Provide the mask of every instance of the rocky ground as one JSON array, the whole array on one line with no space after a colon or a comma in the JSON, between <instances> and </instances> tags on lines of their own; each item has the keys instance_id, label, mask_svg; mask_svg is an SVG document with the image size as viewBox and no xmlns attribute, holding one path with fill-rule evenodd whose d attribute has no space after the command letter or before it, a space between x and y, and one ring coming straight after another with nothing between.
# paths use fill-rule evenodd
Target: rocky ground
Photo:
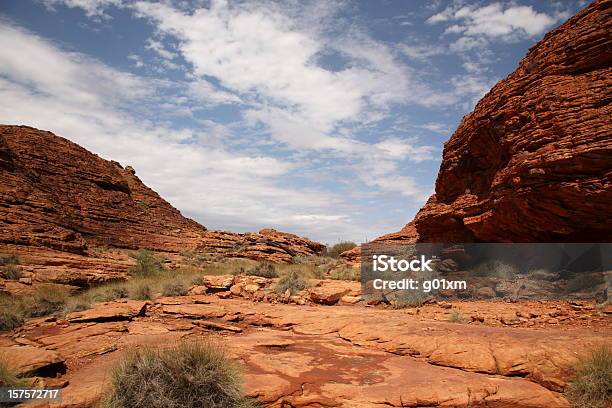
<instances>
[{"instance_id":1,"label":"rocky ground","mask_svg":"<svg viewBox=\"0 0 612 408\"><path fill-rule=\"evenodd\" d=\"M499 301L433 302L418 308L397 309L368 305L359 296L359 283L327 280L313 282L313 287L296 296L274 296L268 289L274 283L269 278L217 276L204 278L203 285L192 288L189 296L159 297L154 301L119 300L100 304L89 310L69 314L65 319L43 318L30 320L21 329L0 336L0 352L5 352L19 372L40 375L39 384L64 387L62 403L50 406L75 407L92 406L105 387L109 370L126 349L147 344L167 345L177 340L216 336L243 365L247 393L266 407L415 407L456 406L519 407L565 407L569 405L561 393L577 361L594 347L608 341L612 333L611 310L585 302L511 302Z\"/></svg>"}]
</instances>

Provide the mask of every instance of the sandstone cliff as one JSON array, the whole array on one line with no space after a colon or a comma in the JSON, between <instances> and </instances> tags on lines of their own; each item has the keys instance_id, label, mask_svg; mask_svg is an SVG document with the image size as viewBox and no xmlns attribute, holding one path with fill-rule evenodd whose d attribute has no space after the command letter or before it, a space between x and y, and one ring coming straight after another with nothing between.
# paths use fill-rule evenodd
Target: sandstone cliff
<instances>
[{"instance_id":1,"label":"sandstone cliff","mask_svg":"<svg viewBox=\"0 0 612 408\"><path fill-rule=\"evenodd\" d=\"M546 36L530 50L515 72L495 85L470 114L464 117L458 128L444 147L443 158L435 186L435 191L407 229L415 228L407 241L432 242L611 242L612 178L612 0L603 0L595 2Z\"/></svg>"},{"instance_id":2,"label":"sandstone cliff","mask_svg":"<svg viewBox=\"0 0 612 408\"><path fill-rule=\"evenodd\" d=\"M319 253L324 249L323 245L300 237L271 230L263 230L258 234L241 234L209 230L196 222L182 216L180 212L140 181L131 167L122 167L119 163L105 160L77 145L51 133L24 126L0 126L0 245L11 246L10 251L21 248L44 248L84 255L91 247L102 247L131 249L148 248L153 250L176 253L186 251L287 262L295 255L310 255Z\"/></svg>"}]
</instances>

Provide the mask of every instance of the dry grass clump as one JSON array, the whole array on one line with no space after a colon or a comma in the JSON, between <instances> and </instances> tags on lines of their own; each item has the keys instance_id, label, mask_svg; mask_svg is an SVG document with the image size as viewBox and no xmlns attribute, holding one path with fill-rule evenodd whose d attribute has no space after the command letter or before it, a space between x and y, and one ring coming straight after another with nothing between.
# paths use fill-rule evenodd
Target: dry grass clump
<instances>
[{"instance_id":1,"label":"dry grass clump","mask_svg":"<svg viewBox=\"0 0 612 408\"><path fill-rule=\"evenodd\" d=\"M581 362L577 369L574 377L566 388L565 393L566 397L573 407L588 408L609 408L612 404L612 348L608 345L604 345L592 351L588 358Z\"/></svg>"},{"instance_id":2,"label":"dry grass clump","mask_svg":"<svg viewBox=\"0 0 612 408\"><path fill-rule=\"evenodd\" d=\"M140 282L138 285L134 286L130 292L129 298L136 300L151 300L154 298L154 294L152 290L150 285L145 282Z\"/></svg>"},{"instance_id":3,"label":"dry grass clump","mask_svg":"<svg viewBox=\"0 0 612 408\"><path fill-rule=\"evenodd\" d=\"M23 277L23 273L21 267L18 265L6 265L1 268L2 275L8 280L18 280Z\"/></svg>"},{"instance_id":4,"label":"dry grass clump","mask_svg":"<svg viewBox=\"0 0 612 408\"><path fill-rule=\"evenodd\" d=\"M21 267L19 258L15 255L11 254L7 255L3 253L0 257L0 273L5 279L10 280L17 280L24 276L23 275Z\"/></svg>"},{"instance_id":5,"label":"dry grass clump","mask_svg":"<svg viewBox=\"0 0 612 408\"><path fill-rule=\"evenodd\" d=\"M275 287L275 292L279 294L284 294L288 289L292 296L293 295L309 287L309 281L300 274L295 271L293 271L286 274L280 278Z\"/></svg>"},{"instance_id":6,"label":"dry grass clump","mask_svg":"<svg viewBox=\"0 0 612 408\"><path fill-rule=\"evenodd\" d=\"M430 295L418 290L400 290L392 294L393 299L391 303L394 309L400 309L418 307L423 305Z\"/></svg>"},{"instance_id":7,"label":"dry grass clump","mask_svg":"<svg viewBox=\"0 0 612 408\"><path fill-rule=\"evenodd\" d=\"M490 260L479 265L472 270L473 274L476 276L481 276L502 278L507 280L512 279L520 272L517 267L499 260Z\"/></svg>"},{"instance_id":8,"label":"dry grass clump","mask_svg":"<svg viewBox=\"0 0 612 408\"><path fill-rule=\"evenodd\" d=\"M27 317L38 317L50 315L63 309L67 302L70 296L70 292L63 287L51 284L44 284L36 287L33 296L24 298Z\"/></svg>"},{"instance_id":9,"label":"dry grass clump","mask_svg":"<svg viewBox=\"0 0 612 408\"><path fill-rule=\"evenodd\" d=\"M248 270L257 266L259 263L256 261L244 258L232 258L230 259L225 259L220 262L217 262L204 266L202 273L205 275L231 275L244 274L244 271Z\"/></svg>"},{"instance_id":10,"label":"dry grass clump","mask_svg":"<svg viewBox=\"0 0 612 408\"><path fill-rule=\"evenodd\" d=\"M12 296L6 295L2 295L0 298L0 331L5 331L12 330L20 326L24 323L24 314L22 306L18 299Z\"/></svg>"},{"instance_id":11,"label":"dry grass clump","mask_svg":"<svg viewBox=\"0 0 612 408\"><path fill-rule=\"evenodd\" d=\"M69 291L59 285L46 284L37 286L33 294L25 296L14 296L8 295L0 297L0 331L12 330L22 325L26 318L47 316L59 312L65 307L70 296Z\"/></svg>"},{"instance_id":12,"label":"dry grass clump","mask_svg":"<svg viewBox=\"0 0 612 408\"><path fill-rule=\"evenodd\" d=\"M18 376L15 372L9 365L5 356L0 354L0 387L17 387L25 385L25 381Z\"/></svg>"},{"instance_id":13,"label":"dry grass clump","mask_svg":"<svg viewBox=\"0 0 612 408\"><path fill-rule=\"evenodd\" d=\"M20 260L18 256L13 254L0 254L0 266L13 265L18 265L20 264Z\"/></svg>"},{"instance_id":14,"label":"dry grass clump","mask_svg":"<svg viewBox=\"0 0 612 408\"><path fill-rule=\"evenodd\" d=\"M464 321L464 315L462 311L456 309L452 311L450 316L449 317L449 321L453 323L460 323Z\"/></svg>"},{"instance_id":15,"label":"dry grass clump","mask_svg":"<svg viewBox=\"0 0 612 408\"><path fill-rule=\"evenodd\" d=\"M266 278L275 278L279 276L274 265L268 262L262 262L249 269L241 268L236 269L233 274L237 275L241 275L254 276Z\"/></svg>"},{"instance_id":16,"label":"dry grass clump","mask_svg":"<svg viewBox=\"0 0 612 408\"><path fill-rule=\"evenodd\" d=\"M342 266L338 268L331 271L329 275L330 279L350 281L360 281L361 277L361 272L359 268L355 268L347 266Z\"/></svg>"},{"instance_id":17,"label":"dry grass clump","mask_svg":"<svg viewBox=\"0 0 612 408\"><path fill-rule=\"evenodd\" d=\"M164 285L162 292L162 296L185 296L188 291L188 287L184 282L180 281L170 282Z\"/></svg>"},{"instance_id":18,"label":"dry grass clump","mask_svg":"<svg viewBox=\"0 0 612 408\"><path fill-rule=\"evenodd\" d=\"M241 376L235 363L229 359L224 351L217 344L207 341L205 342L185 342L166 349L147 347L129 352L112 371L110 388L102 403L102 408L249 408L254 406L243 396Z\"/></svg>"},{"instance_id":19,"label":"dry grass clump","mask_svg":"<svg viewBox=\"0 0 612 408\"><path fill-rule=\"evenodd\" d=\"M342 253L352 249L356 247L357 245L356 243L349 241L344 241L336 244L330 247L328 247L326 255L332 258L338 258L340 255Z\"/></svg>"},{"instance_id":20,"label":"dry grass clump","mask_svg":"<svg viewBox=\"0 0 612 408\"><path fill-rule=\"evenodd\" d=\"M587 290L591 289L595 287L604 283L604 277L599 273L591 273L583 272L581 273L576 273L567 283L565 290L566 294L570 294Z\"/></svg>"}]
</instances>

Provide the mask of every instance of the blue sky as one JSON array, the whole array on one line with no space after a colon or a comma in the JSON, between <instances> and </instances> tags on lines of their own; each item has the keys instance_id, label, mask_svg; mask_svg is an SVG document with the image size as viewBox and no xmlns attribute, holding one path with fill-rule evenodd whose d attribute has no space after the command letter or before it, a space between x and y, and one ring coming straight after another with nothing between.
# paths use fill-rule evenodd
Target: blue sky
<instances>
[{"instance_id":1,"label":"blue sky","mask_svg":"<svg viewBox=\"0 0 612 408\"><path fill-rule=\"evenodd\" d=\"M134 167L142 180L188 216L210 228L250 232L269 226L328 243L349 239L359 242L402 228L432 193L444 145L462 118L493 84L513 71L530 46L585 5L584 1L335 1L232 1L4 0L0 2L0 123L23 124L53 131L105 157Z\"/></svg>"}]
</instances>

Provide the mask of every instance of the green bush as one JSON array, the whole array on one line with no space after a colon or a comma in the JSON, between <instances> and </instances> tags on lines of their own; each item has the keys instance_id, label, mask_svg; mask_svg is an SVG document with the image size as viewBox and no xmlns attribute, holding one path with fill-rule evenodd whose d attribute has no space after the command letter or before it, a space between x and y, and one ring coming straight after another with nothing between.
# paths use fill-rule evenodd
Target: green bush
<instances>
[{"instance_id":1,"label":"green bush","mask_svg":"<svg viewBox=\"0 0 612 408\"><path fill-rule=\"evenodd\" d=\"M112 371L110 381L110 388L102 401L102 408L247 408L253 405L243 396L241 377L237 367L219 346L209 342L186 342L167 349L147 347L129 352Z\"/></svg>"},{"instance_id":2,"label":"green bush","mask_svg":"<svg viewBox=\"0 0 612 408\"><path fill-rule=\"evenodd\" d=\"M0 267L0 270L6 279L11 280L19 280L22 276L23 278L23 273L21 267L18 265L11 264Z\"/></svg>"},{"instance_id":3,"label":"green bush","mask_svg":"<svg viewBox=\"0 0 612 408\"><path fill-rule=\"evenodd\" d=\"M565 391L565 395L572 406L578 408L609 408L612 404L612 348L608 345L604 345L592 351L588 358L581 362L577 369L574 377L569 383Z\"/></svg>"},{"instance_id":4,"label":"green bush","mask_svg":"<svg viewBox=\"0 0 612 408\"><path fill-rule=\"evenodd\" d=\"M188 293L188 289L184 283L179 281L174 282L170 282L163 286L162 293L163 296L184 296Z\"/></svg>"},{"instance_id":5,"label":"green bush","mask_svg":"<svg viewBox=\"0 0 612 408\"><path fill-rule=\"evenodd\" d=\"M164 269L163 263L163 259L154 255L150 250L142 249L132 256L136 259L136 265L129 269L129 274L133 276L142 277L149 277L157 275L161 273Z\"/></svg>"},{"instance_id":6,"label":"green bush","mask_svg":"<svg viewBox=\"0 0 612 408\"><path fill-rule=\"evenodd\" d=\"M352 249L356 247L357 245L356 243L349 241L344 241L336 244L330 247L328 247L327 251L327 255L330 257L334 258L338 258L340 254L344 252Z\"/></svg>"},{"instance_id":7,"label":"green bush","mask_svg":"<svg viewBox=\"0 0 612 408\"><path fill-rule=\"evenodd\" d=\"M292 295L309 287L309 283L307 279L306 279L296 272L292 271L280 278L275 287L275 292L279 294L284 294L288 289Z\"/></svg>"}]
</instances>

